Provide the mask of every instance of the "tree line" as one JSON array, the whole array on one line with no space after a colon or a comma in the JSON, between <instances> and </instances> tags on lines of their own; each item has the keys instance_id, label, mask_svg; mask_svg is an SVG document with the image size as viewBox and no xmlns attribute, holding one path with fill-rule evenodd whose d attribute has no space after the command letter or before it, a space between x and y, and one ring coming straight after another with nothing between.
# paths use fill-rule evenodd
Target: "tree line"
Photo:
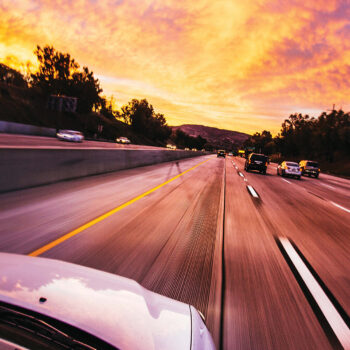
<instances>
[{"instance_id":1,"label":"tree line","mask_svg":"<svg viewBox=\"0 0 350 350\"><path fill-rule=\"evenodd\" d=\"M334 110L321 113L317 118L298 113L292 114L282 124L280 132L276 137L272 137L271 133L265 130L261 133L256 133L247 140L244 145L246 148L250 147L254 147L255 151L270 155L275 154L279 154L284 157L298 158L321 159L332 162L343 156L350 157L350 112L346 113L342 110Z\"/></svg>"},{"instance_id":2,"label":"tree line","mask_svg":"<svg viewBox=\"0 0 350 350\"><path fill-rule=\"evenodd\" d=\"M173 133L171 127L168 126L164 115L155 111L153 106L145 99L138 100L134 98L119 110L114 109L115 101L113 96L109 99L103 96L100 81L95 77L93 72L87 67L81 67L69 53L63 53L55 50L53 46L46 46L42 47L38 45L34 52L38 61L38 68L36 72L28 75L25 79L19 72L0 63L0 81L5 83L33 89L40 94L47 100L52 95L75 97L78 99L77 106L77 113L88 114L92 112L96 112L112 122L118 120L124 123L135 133L157 144L164 144L167 140L171 140L180 148L197 148L202 149L207 143L205 139L192 137L182 132L177 131Z\"/></svg>"}]
</instances>

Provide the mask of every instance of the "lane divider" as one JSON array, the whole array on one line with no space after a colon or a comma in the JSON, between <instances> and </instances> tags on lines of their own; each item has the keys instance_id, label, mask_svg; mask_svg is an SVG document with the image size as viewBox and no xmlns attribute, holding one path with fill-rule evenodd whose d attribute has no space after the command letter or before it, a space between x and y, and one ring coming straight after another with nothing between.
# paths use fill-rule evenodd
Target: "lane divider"
<instances>
[{"instance_id":1,"label":"lane divider","mask_svg":"<svg viewBox=\"0 0 350 350\"><path fill-rule=\"evenodd\" d=\"M28 254L30 256L38 256L74 236L91 227L123 209L148 195L175 180L194 169L212 159L207 159L201 162L170 179L159 185L130 200L123 204L94 219L81 226L74 230L62 236L34 251Z\"/></svg>"},{"instance_id":2,"label":"lane divider","mask_svg":"<svg viewBox=\"0 0 350 350\"><path fill-rule=\"evenodd\" d=\"M320 182L321 185L331 189L336 189L334 187Z\"/></svg>"},{"instance_id":3,"label":"lane divider","mask_svg":"<svg viewBox=\"0 0 350 350\"><path fill-rule=\"evenodd\" d=\"M259 196L255 190L251 185L247 185L247 188L251 195L255 198L259 198Z\"/></svg>"},{"instance_id":4,"label":"lane divider","mask_svg":"<svg viewBox=\"0 0 350 350\"><path fill-rule=\"evenodd\" d=\"M303 255L295 244L285 237L276 237L275 240L281 252L289 266L312 308L333 348L338 349L350 349L350 338L349 317L345 311Z\"/></svg>"},{"instance_id":5,"label":"lane divider","mask_svg":"<svg viewBox=\"0 0 350 350\"><path fill-rule=\"evenodd\" d=\"M239 176L244 177L244 173L243 175L240 171L239 173Z\"/></svg>"},{"instance_id":6,"label":"lane divider","mask_svg":"<svg viewBox=\"0 0 350 350\"><path fill-rule=\"evenodd\" d=\"M332 204L337 207L349 213L350 213L350 210L336 203L331 201Z\"/></svg>"},{"instance_id":7,"label":"lane divider","mask_svg":"<svg viewBox=\"0 0 350 350\"><path fill-rule=\"evenodd\" d=\"M290 184L291 184L291 182L287 180L282 178L282 180Z\"/></svg>"}]
</instances>

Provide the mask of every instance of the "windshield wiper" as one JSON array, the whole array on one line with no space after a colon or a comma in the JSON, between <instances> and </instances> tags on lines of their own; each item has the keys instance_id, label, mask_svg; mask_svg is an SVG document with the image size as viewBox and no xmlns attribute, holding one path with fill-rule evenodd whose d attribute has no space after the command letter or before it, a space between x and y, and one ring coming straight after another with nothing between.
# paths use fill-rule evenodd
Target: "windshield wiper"
<instances>
[{"instance_id":1,"label":"windshield wiper","mask_svg":"<svg viewBox=\"0 0 350 350\"><path fill-rule=\"evenodd\" d=\"M0 306L0 323L6 324L29 332L36 335L46 339L62 347L69 349L94 350L96 348L75 339L71 336L65 333L46 322L38 318L4 306Z\"/></svg>"}]
</instances>

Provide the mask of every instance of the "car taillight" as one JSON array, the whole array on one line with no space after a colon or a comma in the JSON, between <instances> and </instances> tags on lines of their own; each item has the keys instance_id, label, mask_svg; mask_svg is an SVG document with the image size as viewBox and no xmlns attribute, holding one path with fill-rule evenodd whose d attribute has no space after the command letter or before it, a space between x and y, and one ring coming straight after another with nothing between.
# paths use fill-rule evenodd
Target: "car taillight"
<instances>
[{"instance_id":1,"label":"car taillight","mask_svg":"<svg viewBox=\"0 0 350 350\"><path fill-rule=\"evenodd\" d=\"M265 165L266 166L269 164L266 162Z\"/></svg>"}]
</instances>

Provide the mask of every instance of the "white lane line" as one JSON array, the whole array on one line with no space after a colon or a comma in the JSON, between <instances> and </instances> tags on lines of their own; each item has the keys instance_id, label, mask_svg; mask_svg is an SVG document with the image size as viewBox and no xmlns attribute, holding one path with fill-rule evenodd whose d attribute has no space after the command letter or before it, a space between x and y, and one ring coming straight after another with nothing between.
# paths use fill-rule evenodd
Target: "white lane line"
<instances>
[{"instance_id":1,"label":"white lane line","mask_svg":"<svg viewBox=\"0 0 350 350\"><path fill-rule=\"evenodd\" d=\"M327 187L331 189L336 189L334 187L323 183L320 183L321 185Z\"/></svg>"},{"instance_id":2,"label":"white lane line","mask_svg":"<svg viewBox=\"0 0 350 350\"><path fill-rule=\"evenodd\" d=\"M240 171L239 174L241 177L245 177L244 176Z\"/></svg>"},{"instance_id":3,"label":"white lane line","mask_svg":"<svg viewBox=\"0 0 350 350\"><path fill-rule=\"evenodd\" d=\"M250 185L247 186L247 187L253 197L258 198L260 197L258 195L252 186Z\"/></svg>"},{"instance_id":4,"label":"white lane line","mask_svg":"<svg viewBox=\"0 0 350 350\"><path fill-rule=\"evenodd\" d=\"M336 203L331 201L332 204L337 207L349 213L350 213L350 210Z\"/></svg>"},{"instance_id":5,"label":"white lane line","mask_svg":"<svg viewBox=\"0 0 350 350\"><path fill-rule=\"evenodd\" d=\"M291 182L287 180L282 178L282 180L290 184L291 184Z\"/></svg>"},{"instance_id":6,"label":"white lane line","mask_svg":"<svg viewBox=\"0 0 350 350\"><path fill-rule=\"evenodd\" d=\"M248 181L245 177L244 180L246 183Z\"/></svg>"},{"instance_id":7,"label":"white lane line","mask_svg":"<svg viewBox=\"0 0 350 350\"><path fill-rule=\"evenodd\" d=\"M318 305L330 326L344 349L350 349L350 330L334 306L318 283L302 260L290 242L287 238L279 237L279 240L304 282Z\"/></svg>"}]
</instances>

